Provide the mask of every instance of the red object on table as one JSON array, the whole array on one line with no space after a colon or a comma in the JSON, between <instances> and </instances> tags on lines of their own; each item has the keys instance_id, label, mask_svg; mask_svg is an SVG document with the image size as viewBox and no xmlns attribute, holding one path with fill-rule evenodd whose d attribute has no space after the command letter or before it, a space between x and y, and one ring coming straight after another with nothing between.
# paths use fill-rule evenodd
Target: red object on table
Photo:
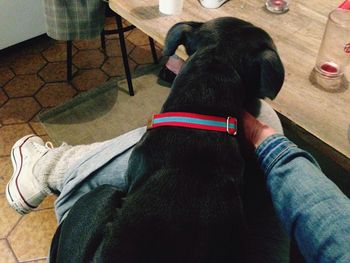
<instances>
[{"instance_id":1,"label":"red object on table","mask_svg":"<svg viewBox=\"0 0 350 263\"><path fill-rule=\"evenodd\" d=\"M341 3L338 7L339 8L347 10L350 10L350 0L345 0L345 1Z\"/></svg>"}]
</instances>

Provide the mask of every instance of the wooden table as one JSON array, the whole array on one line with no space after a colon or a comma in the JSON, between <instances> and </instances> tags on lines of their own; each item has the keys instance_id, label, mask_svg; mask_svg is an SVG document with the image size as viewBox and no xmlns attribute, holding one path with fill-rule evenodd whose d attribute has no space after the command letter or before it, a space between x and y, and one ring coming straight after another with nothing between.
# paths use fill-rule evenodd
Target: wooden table
<instances>
[{"instance_id":1,"label":"wooden table","mask_svg":"<svg viewBox=\"0 0 350 263\"><path fill-rule=\"evenodd\" d=\"M138 28L161 44L164 44L166 34L170 27L180 21L203 21L222 16L234 16L248 21L266 30L274 39L285 67L286 73L285 83L278 97L271 103L275 110L281 114L284 122L288 124L294 131L299 133L308 141L350 171L350 91L348 81L344 84L342 89L334 91L324 90L311 83L313 69L329 12L339 4L341 0L333 0L323 1L313 0L303 1L293 0L290 7L290 11L284 14L278 15L267 12L264 7L264 0L230 0L218 9L204 9L197 0L184 0L184 10L180 15L168 16L161 14L158 10L158 0L109 0L110 7L116 12ZM350 71L347 67L345 76L350 80ZM180 52L180 56L185 57L184 53Z\"/></svg>"}]
</instances>

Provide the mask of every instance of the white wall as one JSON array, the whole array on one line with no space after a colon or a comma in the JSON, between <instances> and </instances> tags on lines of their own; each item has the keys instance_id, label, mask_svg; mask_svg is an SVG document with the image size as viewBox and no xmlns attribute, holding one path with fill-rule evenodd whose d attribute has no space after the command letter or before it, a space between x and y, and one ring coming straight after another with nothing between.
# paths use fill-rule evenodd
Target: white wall
<instances>
[{"instance_id":1,"label":"white wall","mask_svg":"<svg viewBox=\"0 0 350 263\"><path fill-rule=\"evenodd\" d=\"M46 32L45 25L43 4L42 0L0 0L0 50L7 47L42 34Z\"/></svg>"}]
</instances>

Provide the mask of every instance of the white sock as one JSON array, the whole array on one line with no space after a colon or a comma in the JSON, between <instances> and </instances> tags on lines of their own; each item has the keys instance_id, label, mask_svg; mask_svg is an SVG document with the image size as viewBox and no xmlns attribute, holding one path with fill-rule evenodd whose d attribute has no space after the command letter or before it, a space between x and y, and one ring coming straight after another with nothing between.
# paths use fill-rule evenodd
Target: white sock
<instances>
[{"instance_id":1,"label":"white sock","mask_svg":"<svg viewBox=\"0 0 350 263\"><path fill-rule=\"evenodd\" d=\"M69 170L74 166L76 162L83 158L84 159L89 153L102 144L108 143L108 140L103 142L95 143L87 145L80 145L74 146L68 145L64 143L59 147L48 150L46 154L42 156L34 167L34 172L39 182L41 182L45 190L49 194L57 194L61 192L64 186L64 182Z\"/></svg>"}]
</instances>

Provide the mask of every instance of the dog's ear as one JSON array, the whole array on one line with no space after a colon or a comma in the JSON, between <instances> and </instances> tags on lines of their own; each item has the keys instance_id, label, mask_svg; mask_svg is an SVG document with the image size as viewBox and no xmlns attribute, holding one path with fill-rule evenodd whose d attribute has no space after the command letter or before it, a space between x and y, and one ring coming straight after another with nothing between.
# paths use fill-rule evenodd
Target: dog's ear
<instances>
[{"instance_id":1,"label":"dog's ear","mask_svg":"<svg viewBox=\"0 0 350 263\"><path fill-rule=\"evenodd\" d=\"M197 47L197 42L195 38L195 33L197 30L203 23L197 22L181 22L174 25L168 32L166 37L165 44L163 51L164 56L170 56L174 54L176 50L179 45L184 45L188 55L192 55L196 51Z\"/></svg>"},{"instance_id":2,"label":"dog's ear","mask_svg":"<svg viewBox=\"0 0 350 263\"><path fill-rule=\"evenodd\" d=\"M264 98L267 97L271 99L275 98L279 92L283 84L284 80L284 68L281 60L278 54L275 50L270 48L266 48L253 56L251 56L246 60L244 81L248 84L249 88L255 90L255 94L260 98Z\"/></svg>"}]
</instances>

